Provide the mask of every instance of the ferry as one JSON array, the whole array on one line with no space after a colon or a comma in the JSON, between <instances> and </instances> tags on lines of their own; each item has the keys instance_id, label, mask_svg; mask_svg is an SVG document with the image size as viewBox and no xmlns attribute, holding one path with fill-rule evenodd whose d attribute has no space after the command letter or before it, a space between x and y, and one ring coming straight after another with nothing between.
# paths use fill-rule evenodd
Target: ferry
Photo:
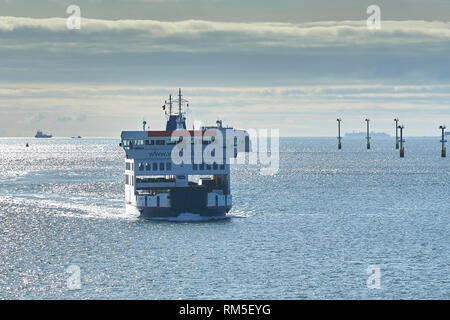
<instances>
[{"instance_id":1,"label":"ferry","mask_svg":"<svg viewBox=\"0 0 450 320\"><path fill-rule=\"evenodd\" d=\"M50 135L45 134L40 130L38 130L35 136L35 138L52 138L52 137L51 133Z\"/></svg>"},{"instance_id":2,"label":"ferry","mask_svg":"<svg viewBox=\"0 0 450 320\"><path fill-rule=\"evenodd\" d=\"M244 130L237 130L231 127L224 127L221 120L216 120L216 126L203 126L187 131L186 120L186 112L189 106L188 101L183 98L179 88L178 101L178 110L174 110L172 94L162 107L166 117L166 128L162 131L149 130L144 120L142 131L122 131L120 147L125 151L125 204L127 212L146 218L176 218L183 214L194 215L198 217L209 217L220 218L225 217L232 207L232 198L230 184L230 159L234 159L241 153L249 152L251 147L248 133Z\"/></svg>"}]
</instances>

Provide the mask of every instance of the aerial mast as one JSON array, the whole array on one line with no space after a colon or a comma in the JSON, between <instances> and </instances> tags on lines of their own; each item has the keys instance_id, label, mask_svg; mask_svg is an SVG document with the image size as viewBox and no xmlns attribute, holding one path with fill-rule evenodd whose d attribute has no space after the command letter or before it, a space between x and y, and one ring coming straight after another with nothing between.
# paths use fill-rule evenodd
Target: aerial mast
<instances>
[{"instance_id":1,"label":"aerial mast","mask_svg":"<svg viewBox=\"0 0 450 320\"><path fill-rule=\"evenodd\" d=\"M181 88L179 88L179 100L178 98L179 102L179 115L181 115L182 111L182 101Z\"/></svg>"}]
</instances>

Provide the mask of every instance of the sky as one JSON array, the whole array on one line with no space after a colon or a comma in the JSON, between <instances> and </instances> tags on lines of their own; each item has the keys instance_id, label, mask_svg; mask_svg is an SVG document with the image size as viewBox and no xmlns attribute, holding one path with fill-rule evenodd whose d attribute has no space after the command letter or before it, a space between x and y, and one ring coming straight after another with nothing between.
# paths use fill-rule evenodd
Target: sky
<instances>
[{"instance_id":1,"label":"sky","mask_svg":"<svg viewBox=\"0 0 450 320\"><path fill-rule=\"evenodd\" d=\"M294 0L108 0L61 1L55 0L26 1L22 0L0 0L0 136L33 136L38 128L57 136L100 136L119 137L122 130L140 130L144 118L153 130L163 129L165 120L161 106L169 93L176 94L180 86L189 102L188 127L195 121L213 125L219 117L227 125L245 129L280 129L280 136L335 136L337 131L336 117L342 118L342 131L365 131L365 118L370 117L372 130L393 134L395 116L405 125L405 135L436 136L440 134L438 126L445 123L450 127L450 0L391 0L387 1L343 0L339 1L323 0L308 1ZM67 7L73 4L81 8L81 30L67 29ZM377 4L381 11L381 29L369 30L366 24L368 17L367 6Z\"/></svg>"}]
</instances>

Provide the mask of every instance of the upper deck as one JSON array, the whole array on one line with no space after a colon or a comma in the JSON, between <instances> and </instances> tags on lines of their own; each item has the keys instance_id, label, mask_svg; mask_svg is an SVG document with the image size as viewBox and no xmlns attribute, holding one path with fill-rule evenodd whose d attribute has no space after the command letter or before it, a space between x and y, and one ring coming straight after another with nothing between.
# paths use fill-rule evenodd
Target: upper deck
<instances>
[{"instance_id":1,"label":"upper deck","mask_svg":"<svg viewBox=\"0 0 450 320\"><path fill-rule=\"evenodd\" d=\"M239 152L248 152L250 148L248 134L243 130L236 130L232 128L206 127L201 130L148 131L123 131L121 135L122 145L126 153L126 158L140 160L172 162L172 158L175 146L181 153L189 152L191 156L188 160L185 156L183 164L187 165L194 164L215 164L226 164L230 158L235 158Z\"/></svg>"},{"instance_id":2,"label":"upper deck","mask_svg":"<svg viewBox=\"0 0 450 320\"><path fill-rule=\"evenodd\" d=\"M248 152L250 148L250 141L247 131L222 126L222 121L218 120L215 126L205 126L195 130L186 130L186 120L182 105L188 101L181 99L181 89L179 95L179 104L178 113L172 113L172 97L165 103L169 105L169 112L166 111L167 121L166 130L146 130L146 122L143 121L143 131L122 131L121 136L121 144L126 154L127 162L133 163L133 170L136 175L148 176L161 174L170 175L192 175L204 174L209 175L229 173L229 159L236 158L239 152ZM164 104L163 110L167 109Z\"/></svg>"}]
</instances>

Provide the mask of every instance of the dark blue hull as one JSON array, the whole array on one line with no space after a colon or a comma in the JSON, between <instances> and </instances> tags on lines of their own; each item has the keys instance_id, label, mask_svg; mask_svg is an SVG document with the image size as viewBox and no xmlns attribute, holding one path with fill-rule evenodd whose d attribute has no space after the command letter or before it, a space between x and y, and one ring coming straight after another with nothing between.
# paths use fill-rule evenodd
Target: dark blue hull
<instances>
[{"instance_id":1,"label":"dark blue hull","mask_svg":"<svg viewBox=\"0 0 450 320\"><path fill-rule=\"evenodd\" d=\"M195 214L201 217L225 217L227 212L231 210L224 207L218 208L206 208L202 210L198 210L193 212L189 211L178 211L171 208L151 208L147 207L145 208L138 208L140 213L140 217L147 218L175 218L180 216L180 214Z\"/></svg>"},{"instance_id":2,"label":"dark blue hull","mask_svg":"<svg viewBox=\"0 0 450 320\"><path fill-rule=\"evenodd\" d=\"M173 218L177 217L181 214L193 214L202 217L224 217L231 208L231 205L223 206L207 206L207 192L205 187L199 186L192 186L188 187L178 187L170 190L170 207L137 207L141 217L150 218Z\"/></svg>"}]
</instances>

